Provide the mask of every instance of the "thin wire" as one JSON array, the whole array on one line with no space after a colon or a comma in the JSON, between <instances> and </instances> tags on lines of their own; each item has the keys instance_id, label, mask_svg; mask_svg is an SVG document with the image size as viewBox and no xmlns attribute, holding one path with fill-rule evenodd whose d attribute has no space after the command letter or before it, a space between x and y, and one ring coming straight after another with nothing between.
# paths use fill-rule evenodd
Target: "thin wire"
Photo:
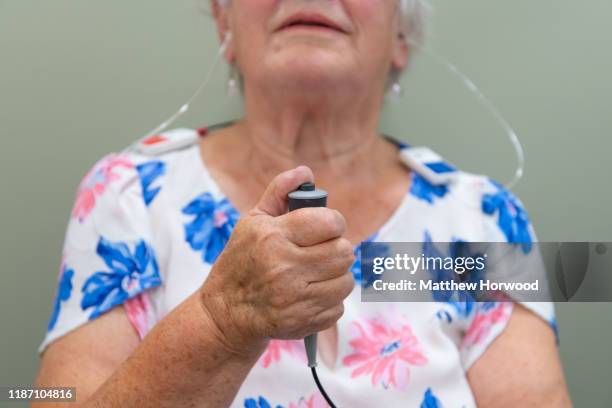
<instances>
[{"instance_id":1,"label":"thin wire","mask_svg":"<svg viewBox=\"0 0 612 408\"><path fill-rule=\"evenodd\" d=\"M516 132L494 104L484 94L472 80L458 69L455 65L432 49L418 44L412 41L408 41L413 45L430 56L439 63L446 67L449 72L459 78L470 92L474 94L479 101L494 117L507 134L514 149L517 161L517 167L513 177L509 182L505 183L506 188L511 189L517 185L524 175L525 158L524 149ZM227 48L231 39L231 33L228 33L205 77L201 84L185 104L180 107L178 111L171 116L165 121L148 133L141 140L152 136L158 134L167 128L190 109L190 106L196 99L208 84L213 73L221 57Z\"/></svg>"},{"instance_id":2,"label":"thin wire","mask_svg":"<svg viewBox=\"0 0 612 408\"><path fill-rule=\"evenodd\" d=\"M180 107L178 111L171 116L154 129L145 135L144 139L160 133L161 132L166 129L180 117L186 113L190 108L190 106L196 99L207 85L216 67L227 47L231 38L229 33L225 40L219 49L215 58L199 87L197 89L187 101L187 102Z\"/></svg>"},{"instance_id":3,"label":"thin wire","mask_svg":"<svg viewBox=\"0 0 612 408\"><path fill-rule=\"evenodd\" d=\"M424 52L433 58L439 63L445 66L450 72L461 80L469 91L473 93L481 103L495 118L507 134L514 149L517 161L517 167L513 177L509 182L505 183L505 188L512 189L521 180L524 174L525 158L524 149L516 132L494 104L491 100L487 98L484 94L472 80L458 69L454 64L430 48L411 42L415 46L421 51Z\"/></svg>"},{"instance_id":4,"label":"thin wire","mask_svg":"<svg viewBox=\"0 0 612 408\"><path fill-rule=\"evenodd\" d=\"M311 371L315 382L317 387L330 407L333 408L337 408L336 406L327 393L323 387L319 379L316 371L316 367L311 367Z\"/></svg>"}]
</instances>

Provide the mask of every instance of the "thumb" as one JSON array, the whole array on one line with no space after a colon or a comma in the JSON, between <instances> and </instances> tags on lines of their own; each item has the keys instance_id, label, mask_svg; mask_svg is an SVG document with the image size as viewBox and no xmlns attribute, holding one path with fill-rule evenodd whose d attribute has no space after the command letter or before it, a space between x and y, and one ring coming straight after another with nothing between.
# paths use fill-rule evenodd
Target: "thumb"
<instances>
[{"instance_id":1,"label":"thumb","mask_svg":"<svg viewBox=\"0 0 612 408\"><path fill-rule=\"evenodd\" d=\"M287 213L288 201L288 194L296 189L302 184L308 182L314 182L314 177L311 169L306 166L298 166L297 168L284 172L275 177L268 186L254 209L255 213L261 213L272 216L279 216Z\"/></svg>"}]
</instances>

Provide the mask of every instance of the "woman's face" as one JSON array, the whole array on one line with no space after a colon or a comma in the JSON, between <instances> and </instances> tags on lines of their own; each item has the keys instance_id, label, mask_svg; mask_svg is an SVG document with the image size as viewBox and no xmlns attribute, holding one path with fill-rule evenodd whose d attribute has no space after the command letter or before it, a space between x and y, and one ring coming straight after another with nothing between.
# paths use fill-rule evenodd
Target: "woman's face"
<instances>
[{"instance_id":1,"label":"woman's face","mask_svg":"<svg viewBox=\"0 0 612 408\"><path fill-rule=\"evenodd\" d=\"M383 87L391 66L400 69L405 66L407 58L407 47L399 38L398 18L396 10L396 0L231 0L229 7L219 11L217 18L219 30L222 34L231 30L232 38L226 56L231 63L236 63L245 80L247 91L250 85L261 86L272 85L305 90L339 88L344 85L362 87L367 87L372 84Z\"/></svg>"}]
</instances>

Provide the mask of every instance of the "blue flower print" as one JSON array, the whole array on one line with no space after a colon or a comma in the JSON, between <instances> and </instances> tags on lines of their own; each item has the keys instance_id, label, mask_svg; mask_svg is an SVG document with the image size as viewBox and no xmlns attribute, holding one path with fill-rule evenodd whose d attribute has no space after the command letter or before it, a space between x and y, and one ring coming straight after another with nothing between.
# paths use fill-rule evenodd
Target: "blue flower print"
<instances>
[{"instance_id":1,"label":"blue flower print","mask_svg":"<svg viewBox=\"0 0 612 408\"><path fill-rule=\"evenodd\" d=\"M442 405L440 401L433 393L430 387L425 392L423 400L420 405L420 408L442 408Z\"/></svg>"},{"instance_id":2,"label":"blue flower print","mask_svg":"<svg viewBox=\"0 0 612 408\"><path fill-rule=\"evenodd\" d=\"M272 408L272 406L264 397L260 396L257 400L252 398L246 399L244 402L244 408ZM276 408L284 408L280 405L277 405Z\"/></svg>"},{"instance_id":3,"label":"blue flower print","mask_svg":"<svg viewBox=\"0 0 612 408\"><path fill-rule=\"evenodd\" d=\"M362 245L358 244L354 249L355 260L353 264L350 269L351 273L353 274L354 278L357 283L361 283L361 251ZM378 233L376 233L371 236L361 243L373 242L377 237Z\"/></svg>"},{"instance_id":4,"label":"blue flower print","mask_svg":"<svg viewBox=\"0 0 612 408\"><path fill-rule=\"evenodd\" d=\"M368 288L373 284L375 280L380 278L380 276L373 273L373 260L377 257L386 257L389 253L389 245L381 243L377 243L374 245L369 245L367 248L367 255L363 256L363 245L365 244L374 243L379 233L375 233L356 247L354 249L355 260L350 269L357 284L361 284L363 288ZM363 276L362 269L368 272L368 276Z\"/></svg>"},{"instance_id":5,"label":"blue flower print","mask_svg":"<svg viewBox=\"0 0 612 408\"><path fill-rule=\"evenodd\" d=\"M467 291L437 290L433 292L434 301L446 303L453 307L460 317L467 317L474 309L474 297ZM423 257L428 258L444 259L448 257L453 258L469 256L478 258L479 254L467 254L469 245L466 241L456 239L449 244L449 250L448 254L444 254L434 245L430 234L427 230L424 235L423 248ZM458 282L461 281L463 275L459 275L452 270L445 268L438 262L434 262L431 268L428 270L432 276L434 282L450 281L454 280ZM439 313L438 318L445 318L448 322L452 322L452 317L447 313ZM469 280L477 280L484 271L477 276L470 276Z\"/></svg>"},{"instance_id":6,"label":"blue flower print","mask_svg":"<svg viewBox=\"0 0 612 408\"><path fill-rule=\"evenodd\" d=\"M512 243L520 244L522 251L526 254L531 251L532 244L532 240L529 229L530 224L528 216L516 197L497 182L490 180L490 181L497 191L491 194L485 194L482 199L482 210L485 214L492 215L499 212L498 225L506 238L507 242Z\"/></svg>"},{"instance_id":7,"label":"blue flower print","mask_svg":"<svg viewBox=\"0 0 612 408\"><path fill-rule=\"evenodd\" d=\"M497 306L499 305L499 302L491 301L488 301L484 302L480 302L478 305L479 312L486 313L492 310Z\"/></svg>"},{"instance_id":8,"label":"blue flower print","mask_svg":"<svg viewBox=\"0 0 612 408\"><path fill-rule=\"evenodd\" d=\"M84 310L94 308L89 318L91 320L119 305L148 289L162 285L158 264L153 250L148 244L141 240L135 245L134 252L130 252L128 245L120 242L115 244L101 237L97 247L97 252L110 270L97 272L87 279L82 288L83 296L80 307Z\"/></svg>"},{"instance_id":9,"label":"blue flower print","mask_svg":"<svg viewBox=\"0 0 612 408\"><path fill-rule=\"evenodd\" d=\"M70 269L63 265L61 276L59 282L56 296L53 311L48 324L47 330L50 331L54 328L57 322L59 315L61 307L61 303L66 301L70 298L73 287L72 283L72 279L74 275L74 270Z\"/></svg>"},{"instance_id":10,"label":"blue flower print","mask_svg":"<svg viewBox=\"0 0 612 408\"><path fill-rule=\"evenodd\" d=\"M207 192L201 195L191 202L182 210L183 214L196 217L193 220L185 225L185 238L193 250L198 251L202 251L202 256L204 261L210 264L214 263L229 239L235 225L240 215L225 198L218 202L214 198L211 194Z\"/></svg>"},{"instance_id":11,"label":"blue flower print","mask_svg":"<svg viewBox=\"0 0 612 408\"><path fill-rule=\"evenodd\" d=\"M448 187L445 185L441 185L437 186L432 184L423 177L417 173L413 173L412 184L410 190L410 194L417 198L425 201L431 204L434 204L436 198L443 198L448 192Z\"/></svg>"},{"instance_id":12,"label":"blue flower print","mask_svg":"<svg viewBox=\"0 0 612 408\"><path fill-rule=\"evenodd\" d=\"M136 166L139 175L142 188L144 203L149 207L161 189L161 187L152 187L153 183L161 176L165 174L166 166L164 162L160 161L152 161Z\"/></svg>"}]
</instances>

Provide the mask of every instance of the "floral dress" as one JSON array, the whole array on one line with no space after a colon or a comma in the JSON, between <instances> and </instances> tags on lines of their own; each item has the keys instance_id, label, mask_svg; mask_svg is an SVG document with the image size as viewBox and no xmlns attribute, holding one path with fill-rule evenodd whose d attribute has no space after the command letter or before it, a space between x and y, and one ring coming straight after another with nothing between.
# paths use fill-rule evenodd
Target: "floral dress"
<instances>
[{"instance_id":1,"label":"floral dress","mask_svg":"<svg viewBox=\"0 0 612 408\"><path fill-rule=\"evenodd\" d=\"M107 156L95 165L81 183L67 230L56 298L41 352L53 341L122 304L128 317L141 340L166 315L202 285L215 261L225 246L240 215L224 195L200 158L198 139L213 130L209 129L177 129L139 141L124 152ZM504 302L472 303L433 298L429 303L362 303L360 296L360 249L357 245L355 263L352 268L356 283L354 292L345 300L345 313L338 323L338 351L336 361L331 364L319 363L319 377L338 407L472 407L476 405L465 373L506 327L513 310L513 304ZM486 178L457 170L456 181L447 185L432 185L416 171L410 171L411 184L401 204L380 230L367 241L385 242L449 242L454 241L528 243L523 250L529 257L534 234L526 214L518 200L498 184ZM327 406L307 369L303 341L271 340L268 347L251 371L233 401L232 407L262 408L275 407L302 408ZM552 303L536 303L524 305L556 328ZM398 150L410 148L398 143Z\"/></svg>"}]
</instances>

